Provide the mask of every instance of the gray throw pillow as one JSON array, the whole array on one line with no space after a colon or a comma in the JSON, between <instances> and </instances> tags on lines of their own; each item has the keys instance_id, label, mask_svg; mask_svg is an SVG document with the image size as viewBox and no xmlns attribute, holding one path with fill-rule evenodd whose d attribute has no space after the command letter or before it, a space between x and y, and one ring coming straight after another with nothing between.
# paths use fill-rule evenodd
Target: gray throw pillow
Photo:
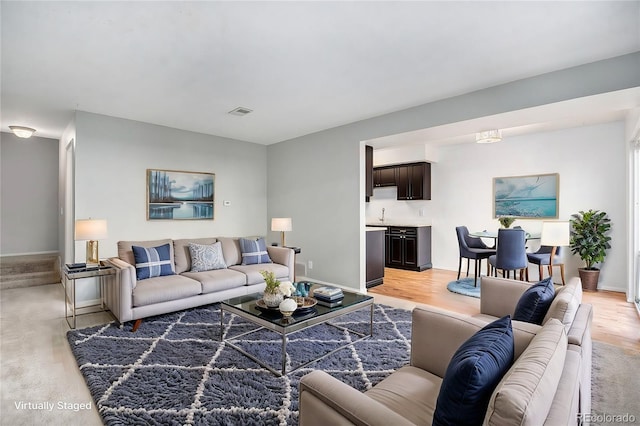
<instances>
[{"instance_id":1,"label":"gray throw pillow","mask_svg":"<svg viewBox=\"0 0 640 426\"><path fill-rule=\"evenodd\" d=\"M189 249L191 257L191 272L199 272L220 269L226 269L227 267L223 256L221 242L217 242L210 245L206 245L193 243L189 243Z\"/></svg>"}]
</instances>

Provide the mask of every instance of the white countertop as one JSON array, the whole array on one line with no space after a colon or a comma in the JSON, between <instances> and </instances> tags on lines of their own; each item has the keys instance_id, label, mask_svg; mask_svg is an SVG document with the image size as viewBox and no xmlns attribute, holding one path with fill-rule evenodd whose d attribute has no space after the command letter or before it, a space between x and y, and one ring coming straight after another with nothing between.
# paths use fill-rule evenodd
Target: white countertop
<instances>
[{"instance_id":1,"label":"white countertop","mask_svg":"<svg viewBox=\"0 0 640 426\"><path fill-rule=\"evenodd\" d=\"M377 227L396 226L416 227L425 226L431 226L431 220L410 220L401 219L397 220L385 220L383 223L378 220L367 220L366 223L367 226Z\"/></svg>"},{"instance_id":2,"label":"white countertop","mask_svg":"<svg viewBox=\"0 0 640 426\"><path fill-rule=\"evenodd\" d=\"M375 231L386 231L387 228L386 227L372 226L367 226L365 229L366 232Z\"/></svg>"}]
</instances>

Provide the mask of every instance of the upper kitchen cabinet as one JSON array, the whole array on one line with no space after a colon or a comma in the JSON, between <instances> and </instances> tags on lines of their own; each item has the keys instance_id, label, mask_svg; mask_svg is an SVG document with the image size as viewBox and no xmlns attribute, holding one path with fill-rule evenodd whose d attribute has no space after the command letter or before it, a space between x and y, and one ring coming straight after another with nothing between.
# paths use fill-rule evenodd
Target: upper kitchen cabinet
<instances>
[{"instance_id":1,"label":"upper kitchen cabinet","mask_svg":"<svg viewBox=\"0 0 640 426\"><path fill-rule=\"evenodd\" d=\"M371 196L373 196L374 179L373 178L373 147L366 145L365 148L365 200L368 201Z\"/></svg>"},{"instance_id":2,"label":"upper kitchen cabinet","mask_svg":"<svg viewBox=\"0 0 640 426\"><path fill-rule=\"evenodd\" d=\"M386 166L384 167L378 167L374 168L373 181L375 187L397 186L396 179L396 174L397 166Z\"/></svg>"},{"instance_id":3,"label":"upper kitchen cabinet","mask_svg":"<svg viewBox=\"0 0 640 426\"><path fill-rule=\"evenodd\" d=\"M424 162L419 163L415 163L396 166L397 170L396 174L397 178L397 200L431 200L431 167L430 163Z\"/></svg>"}]
</instances>

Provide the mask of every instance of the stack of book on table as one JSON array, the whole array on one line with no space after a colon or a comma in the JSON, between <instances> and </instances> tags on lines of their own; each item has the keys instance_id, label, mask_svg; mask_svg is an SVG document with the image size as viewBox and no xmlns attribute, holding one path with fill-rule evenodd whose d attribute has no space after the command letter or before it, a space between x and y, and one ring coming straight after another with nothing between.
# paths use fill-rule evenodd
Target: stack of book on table
<instances>
[{"instance_id":1,"label":"stack of book on table","mask_svg":"<svg viewBox=\"0 0 640 426\"><path fill-rule=\"evenodd\" d=\"M318 305L324 306L332 308L332 307L341 306L344 296L342 289L333 287L321 287L314 290L314 297L317 301Z\"/></svg>"}]
</instances>

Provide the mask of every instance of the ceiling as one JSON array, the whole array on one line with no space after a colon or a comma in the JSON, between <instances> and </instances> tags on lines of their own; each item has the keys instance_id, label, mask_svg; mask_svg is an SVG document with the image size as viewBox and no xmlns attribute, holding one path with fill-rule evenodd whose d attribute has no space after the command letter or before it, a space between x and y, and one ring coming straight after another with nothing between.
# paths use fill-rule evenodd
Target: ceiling
<instances>
[{"instance_id":1,"label":"ceiling","mask_svg":"<svg viewBox=\"0 0 640 426\"><path fill-rule=\"evenodd\" d=\"M36 136L59 138L76 110L80 110L258 143L269 144L368 118L556 70L640 51L640 1L524 2L520 1L368 2L47 2L1 1L1 131L7 131L10 124L37 128ZM627 93L624 101L608 95L588 100L585 112L578 103L555 106L573 108L571 115L543 108L492 118L508 133L621 118L626 108L640 105L638 91ZM379 146L429 140L462 142L483 125L475 121L420 131L381 140ZM227 113L238 106L254 110L241 118Z\"/></svg>"}]
</instances>

